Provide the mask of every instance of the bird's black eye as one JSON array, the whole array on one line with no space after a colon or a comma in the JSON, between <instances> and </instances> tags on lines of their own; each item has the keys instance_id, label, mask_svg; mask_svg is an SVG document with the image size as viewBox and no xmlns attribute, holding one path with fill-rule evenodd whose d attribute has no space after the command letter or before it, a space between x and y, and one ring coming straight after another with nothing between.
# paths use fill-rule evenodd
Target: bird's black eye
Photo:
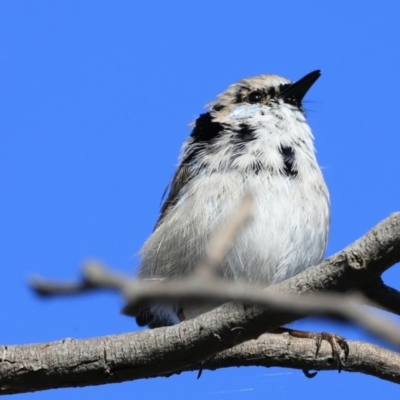
<instances>
[{"instance_id":1,"label":"bird's black eye","mask_svg":"<svg viewBox=\"0 0 400 400\"><path fill-rule=\"evenodd\" d=\"M247 98L247 102L248 102L251 104L260 103L263 99L263 95L262 93L258 91L254 91L249 94Z\"/></svg>"}]
</instances>

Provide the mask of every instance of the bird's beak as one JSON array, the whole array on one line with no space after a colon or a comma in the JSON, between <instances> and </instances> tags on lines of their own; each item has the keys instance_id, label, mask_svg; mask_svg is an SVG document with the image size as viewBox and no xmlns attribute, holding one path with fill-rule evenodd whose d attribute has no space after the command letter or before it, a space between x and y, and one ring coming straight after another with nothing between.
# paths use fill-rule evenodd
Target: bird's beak
<instances>
[{"instance_id":1,"label":"bird's beak","mask_svg":"<svg viewBox=\"0 0 400 400\"><path fill-rule=\"evenodd\" d=\"M280 94L280 97L286 102L293 104L300 105L302 100L308 91L311 87L317 80L321 74L320 70L316 70L306 75L302 78L296 82L295 82Z\"/></svg>"}]
</instances>

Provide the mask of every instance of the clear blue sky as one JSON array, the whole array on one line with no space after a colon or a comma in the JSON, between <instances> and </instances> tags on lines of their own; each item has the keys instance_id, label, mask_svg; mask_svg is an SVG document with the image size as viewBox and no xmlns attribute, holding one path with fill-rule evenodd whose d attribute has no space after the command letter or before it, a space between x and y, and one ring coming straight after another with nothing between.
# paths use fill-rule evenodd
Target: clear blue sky
<instances>
[{"instance_id":1,"label":"clear blue sky","mask_svg":"<svg viewBox=\"0 0 400 400\"><path fill-rule=\"evenodd\" d=\"M80 261L93 256L121 270L132 272L138 260L134 257L157 220L161 196L174 171L180 146L190 131L188 125L216 95L238 79L262 73L277 73L294 80L315 69L322 69L322 77L307 95L308 118L315 134L319 158L332 196L332 226L328 254L338 251L399 208L400 89L399 2L334 1L214 1L37 1L1 0L0 5L0 221L2 278L0 282L0 298L3 305L0 344L15 344L51 341L68 337L85 338L137 330L134 321L118 314L123 301L116 295L100 293L76 298L42 301L31 294L25 280L33 273L60 279L77 278ZM313 380L306 379L299 370L243 368L207 372L197 382L195 373L187 373L167 379L146 380L113 385L25 394L18 398L41 399L134 398L249 399L274 398L349 399L362 394L364 398L393 397L399 393L398 386L354 373L321 373ZM306 321L296 325L303 328L333 330L351 339L373 340L354 328ZM395 268L384 276L387 283L400 288L400 272Z\"/></svg>"}]
</instances>

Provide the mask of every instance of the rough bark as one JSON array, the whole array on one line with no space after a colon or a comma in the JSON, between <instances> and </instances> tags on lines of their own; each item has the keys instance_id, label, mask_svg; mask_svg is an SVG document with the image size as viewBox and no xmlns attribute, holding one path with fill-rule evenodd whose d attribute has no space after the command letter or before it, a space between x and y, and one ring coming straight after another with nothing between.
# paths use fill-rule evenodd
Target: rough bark
<instances>
[{"instance_id":1,"label":"rough bark","mask_svg":"<svg viewBox=\"0 0 400 400\"><path fill-rule=\"evenodd\" d=\"M66 339L58 342L23 346L0 346L3 355L1 365L1 394L21 393L55 388L76 387L114 383L145 378L165 377L187 371L198 372L200 365L194 364L181 369L176 369L178 363L174 363L170 360L163 360L161 355L168 342L168 334L159 345L160 357L155 357L147 336L141 333L128 334L85 340ZM327 343L323 343L317 357L315 341L310 339L297 339L284 335L264 334L256 340L252 340L222 352L205 362L201 367L205 370L215 370L221 368L247 366L281 367L305 370L337 370L337 364L332 357L331 348ZM343 371L363 373L396 383L400 383L400 354L363 342L349 341L350 354ZM184 355L185 349L173 351L179 359Z\"/></svg>"}]
</instances>

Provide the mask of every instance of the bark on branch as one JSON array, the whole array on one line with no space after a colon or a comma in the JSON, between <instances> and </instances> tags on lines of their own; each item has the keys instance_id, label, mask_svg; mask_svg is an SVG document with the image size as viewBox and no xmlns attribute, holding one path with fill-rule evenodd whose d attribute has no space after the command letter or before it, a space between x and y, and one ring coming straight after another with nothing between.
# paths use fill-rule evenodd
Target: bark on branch
<instances>
[{"instance_id":1,"label":"bark on branch","mask_svg":"<svg viewBox=\"0 0 400 400\"><path fill-rule=\"evenodd\" d=\"M160 358L156 361L148 345L146 332L141 332L79 341L68 339L52 343L21 346L0 346L1 357L1 394L11 394L66 387L78 387L120 382L145 378L168 376L185 371L198 371L199 363L178 370L179 362L172 359L164 360ZM336 362L332 358L331 347L323 342L319 355L315 357L315 340L297 339L284 335L265 334L256 340L252 340L227 350L208 360L202 366L204 370L215 370L220 368L246 366L284 367L305 370L337 370ZM363 342L349 341L350 355L344 367L345 371L363 373L396 383L400 383L400 355L376 346ZM185 349L175 352L177 357L184 357ZM168 334L160 345L168 345Z\"/></svg>"}]
</instances>

